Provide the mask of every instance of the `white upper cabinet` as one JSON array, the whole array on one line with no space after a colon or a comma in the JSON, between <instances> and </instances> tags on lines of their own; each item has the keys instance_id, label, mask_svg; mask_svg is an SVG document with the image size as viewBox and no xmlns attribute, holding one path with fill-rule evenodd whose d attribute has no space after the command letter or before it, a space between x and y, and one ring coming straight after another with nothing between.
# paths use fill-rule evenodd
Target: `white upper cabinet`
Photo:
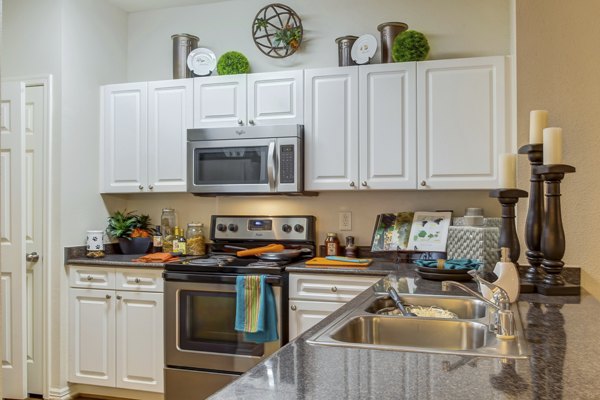
<instances>
[{"instance_id":1,"label":"white upper cabinet","mask_svg":"<svg viewBox=\"0 0 600 400\"><path fill-rule=\"evenodd\" d=\"M414 189L416 184L416 167L417 163L416 150L416 63L391 63L359 67L359 155L360 167L359 176L361 189Z\"/></svg>"},{"instance_id":2,"label":"white upper cabinet","mask_svg":"<svg viewBox=\"0 0 600 400\"><path fill-rule=\"evenodd\" d=\"M302 124L304 120L303 115L303 74L302 70L265 73L194 78L194 128L256 125Z\"/></svg>"},{"instance_id":3,"label":"white upper cabinet","mask_svg":"<svg viewBox=\"0 0 600 400\"><path fill-rule=\"evenodd\" d=\"M420 189L488 189L498 187L498 155L511 150L511 136L508 132L506 103L508 79L506 77L505 56L428 61L418 63L417 97L418 129L418 180Z\"/></svg>"},{"instance_id":4,"label":"white upper cabinet","mask_svg":"<svg viewBox=\"0 0 600 400\"><path fill-rule=\"evenodd\" d=\"M103 87L101 162L101 192L108 193L174 192L184 192L186 188L186 152L187 130L192 124L193 89L192 80L181 79L155 82L133 83L110 85Z\"/></svg>"},{"instance_id":5,"label":"white upper cabinet","mask_svg":"<svg viewBox=\"0 0 600 400\"><path fill-rule=\"evenodd\" d=\"M305 190L340 190L357 188L358 172L358 67L334 68L310 70L305 70Z\"/></svg>"},{"instance_id":6,"label":"white upper cabinet","mask_svg":"<svg viewBox=\"0 0 600 400\"><path fill-rule=\"evenodd\" d=\"M416 68L414 63L397 63L314 70L307 70L305 74L305 120L306 176L305 185L308 190L414 189L416 185L416 139L415 82Z\"/></svg>"}]
</instances>

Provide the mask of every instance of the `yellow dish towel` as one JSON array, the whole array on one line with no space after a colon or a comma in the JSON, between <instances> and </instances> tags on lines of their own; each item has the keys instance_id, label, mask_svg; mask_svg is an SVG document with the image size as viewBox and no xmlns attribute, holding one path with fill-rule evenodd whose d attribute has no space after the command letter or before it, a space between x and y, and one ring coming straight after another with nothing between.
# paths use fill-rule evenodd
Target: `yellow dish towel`
<instances>
[{"instance_id":1,"label":"yellow dish towel","mask_svg":"<svg viewBox=\"0 0 600 400\"><path fill-rule=\"evenodd\" d=\"M364 267L370 265L372 261L371 259L365 259L369 261L361 262L352 262L332 260L327 259L323 257L316 257L312 259L305 262L306 266L337 266L360 267Z\"/></svg>"}]
</instances>

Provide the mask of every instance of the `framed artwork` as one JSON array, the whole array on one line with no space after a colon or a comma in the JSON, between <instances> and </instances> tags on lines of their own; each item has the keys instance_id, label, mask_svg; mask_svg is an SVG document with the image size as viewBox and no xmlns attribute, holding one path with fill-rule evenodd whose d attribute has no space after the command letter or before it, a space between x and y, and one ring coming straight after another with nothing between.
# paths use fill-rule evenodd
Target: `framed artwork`
<instances>
[{"instance_id":1,"label":"framed artwork","mask_svg":"<svg viewBox=\"0 0 600 400\"><path fill-rule=\"evenodd\" d=\"M371 251L389 251L406 250L408 247L409 235L414 214L413 212L401 212L397 213L391 213L379 214L377 218L374 230L372 242L372 247Z\"/></svg>"},{"instance_id":2,"label":"framed artwork","mask_svg":"<svg viewBox=\"0 0 600 400\"><path fill-rule=\"evenodd\" d=\"M443 211L445 212L415 212L410 231L408 245L408 250L417 251L437 251L442 252L446 251L446 246L449 227L451 223L452 212Z\"/></svg>"}]
</instances>

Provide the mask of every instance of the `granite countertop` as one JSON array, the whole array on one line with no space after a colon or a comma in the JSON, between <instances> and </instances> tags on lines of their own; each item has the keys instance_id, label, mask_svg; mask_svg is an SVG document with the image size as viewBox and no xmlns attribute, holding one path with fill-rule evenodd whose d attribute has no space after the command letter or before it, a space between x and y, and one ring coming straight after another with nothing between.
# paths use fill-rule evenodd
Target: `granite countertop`
<instances>
[{"instance_id":1,"label":"granite countertop","mask_svg":"<svg viewBox=\"0 0 600 400\"><path fill-rule=\"evenodd\" d=\"M166 263L154 263L136 262L131 261L142 256L145 254L123 254L117 253L117 247L110 244L105 246L105 256L100 258L89 258L85 256L86 252L85 246L66 247L64 251L64 260L65 265L71 265L75 264L80 265L100 266L109 267L127 267L150 268L164 268ZM179 259L188 259L197 258L200 256L184 256Z\"/></svg>"},{"instance_id":2,"label":"granite countertop","mask_svg":"<svg viewBox=\"0 0 600 400\"><path fill-rule=\"evenodd\" d=\"M397 399L401 398L424 399L594 399L600 392L600 381L596 378L600 365L600 318L600 302L582 289L581 296L550 297L534 294L522 295L517 305L532 354L528 360L504 360L497 358L474 357L413 352L372 350L307 344L306 340L331 321L357 305L370 295L373 289L369 289L249 371L240 378L211 397L215 399ZM440 282L422 280L414 275L414 269L404 265L375 285L395 283L399 289L416 293L440 293Z\"/></svg>"}]
</instances>

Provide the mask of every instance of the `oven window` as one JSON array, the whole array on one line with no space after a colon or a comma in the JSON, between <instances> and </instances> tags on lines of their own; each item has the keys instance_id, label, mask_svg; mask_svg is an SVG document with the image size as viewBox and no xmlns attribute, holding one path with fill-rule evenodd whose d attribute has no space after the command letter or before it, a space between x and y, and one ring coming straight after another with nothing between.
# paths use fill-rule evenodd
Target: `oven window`
<instances>
[{"instance_id":1,"label":"oven window","mask_svg":"<svg viewBox=\"0 0 600 400\"><path fill-rule=\"evenodd\" d=\"M268 184L267 166L268 146L253 146L251 147L200 148L194 149L194 185L241 184Z\"/></svg>"},{"instance_id":2,"label":"oven window","mask_svg":"<svg viewBox=\"0 0 600 400\"><path fill-rule=\"evenodd\" d=\"M180 347L185 350L243 355L262 356L264 352L264 345L244 341L244 334L234 330L235 318L236 294L229 292L187 291L180 291L179 303L180 307Z\"/></svg>"}]
</instances>

